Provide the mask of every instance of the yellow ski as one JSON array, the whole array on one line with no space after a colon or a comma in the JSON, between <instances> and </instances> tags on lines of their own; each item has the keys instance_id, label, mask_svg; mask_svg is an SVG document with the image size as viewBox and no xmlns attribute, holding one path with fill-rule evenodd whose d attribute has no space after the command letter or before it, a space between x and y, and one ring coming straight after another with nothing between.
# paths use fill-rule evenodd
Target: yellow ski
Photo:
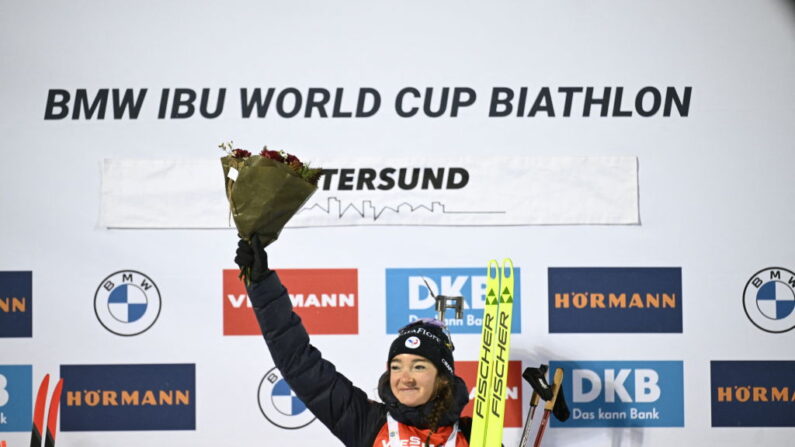
<instances>
[{"instance_id":1,"label":"yellow ski","mask_svg":"<svg viewBox=\"0 0 795 447\"><path fill-rule=\"evenodd\" d=\"M504 259L502 267L494 260L489 261L487 270L486 301L483 319L477 381L476 394L473 411L473 424L469 444L474 447L489 447L501 445L503 429L509 358L514 286L514 269L511 259Z\"/></svg>"},{"instance_id":2,"label":"yellow ski","mask_svg":"<svg viewBox=\"0 0 795 447\"><path fill-rule=\"evenodd\" d=\"M492 353L494 344L497 314L499 302L499 266L496 260L490 260L487 267L486 299L482 322L481 343L477 372L476 396L473 405L473 418L470 442L471 447L481 447L486 445L486 429L491 414L490 403L493 374L493 357Z\"/></svg>"}]
</instances>

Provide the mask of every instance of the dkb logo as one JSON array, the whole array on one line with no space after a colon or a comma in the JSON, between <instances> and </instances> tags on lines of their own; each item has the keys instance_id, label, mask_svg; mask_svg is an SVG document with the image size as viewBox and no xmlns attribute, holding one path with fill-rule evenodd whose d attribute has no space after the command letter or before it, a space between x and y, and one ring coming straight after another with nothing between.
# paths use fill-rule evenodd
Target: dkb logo
<instances>
[{"instance_id":1,"label":"dkb logo","mask_svg":"<svg viewBox=\"0 0 795 447\"><path fill-rule=\"evenodd\" d=\"M32 403L32 365L0 365L0 432L30 431L31 425Z\"/></svg>"},{"instance_id":2,"label":"dkb logo","mask_svg":"<svg viewBox=\"0 0 795 447\"><path fill-rule=\"evenodd\" d=\"M684 426L683 413L683 367L681 361L659 361L655 362L635 361L615 361L553 362L549 363L551 372L560 367L564 370L563 388L566 395L571 397L571 419L564 424L552 420L553 426L568 427L631 427L638 426L679 427Z\"/></svg>"},{"instance_id":3,"label":"dkb logo","mask_svg":"<svg viewBox=\"0 0 795 447\"><path fill-rule=\"evenodd\" d=\"M429 268L425 269L386 269L387 333L395 333L406 324L427 317L437 318L434 296L464 296L464 319L454 319L451 311L444 320L451 333L481 333L483 313L485 306L486 280L486 268ZM515 271L514 299L511 329L512 333L521 333L521 270L517 267Z\"/></svg>"}]
</instances>

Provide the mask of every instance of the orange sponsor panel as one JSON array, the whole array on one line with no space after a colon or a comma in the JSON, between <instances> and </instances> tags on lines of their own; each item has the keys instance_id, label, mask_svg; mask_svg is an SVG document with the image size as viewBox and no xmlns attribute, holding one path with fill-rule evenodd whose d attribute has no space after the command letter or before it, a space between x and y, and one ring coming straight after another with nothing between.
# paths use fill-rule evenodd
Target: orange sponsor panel
<instances>
[{"instance_id":1,"label":"orange sponsor panel","mask_svg":"<svg viewBox=\"0 0 795 447\"><path fill-rule=\"evenodd\" d=\"M309 334L358 334L358 271L354 269L278 269L277 273L288 291L295 311L301 318ZM223 335L260 335L260 331L244 286L238 276L239 270L223 270Z\"/></svg>"}]
</instances>

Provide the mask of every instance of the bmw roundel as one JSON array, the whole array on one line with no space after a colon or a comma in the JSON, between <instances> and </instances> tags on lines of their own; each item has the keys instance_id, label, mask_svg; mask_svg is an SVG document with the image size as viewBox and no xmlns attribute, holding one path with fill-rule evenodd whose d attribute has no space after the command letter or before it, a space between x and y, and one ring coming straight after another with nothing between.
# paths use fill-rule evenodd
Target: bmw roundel
<instances>
[{"instance_id":1,"label":"bmw roundel","mask_svg":"<svg viewBox=\"0 0 795 447\"><path fill-rule=\"evenodd\" d=\"M278 369L274 367L266 373L260 383L258 391L258 397L260 409L265 418L273 424L283 429L299 429L309 424L315 420L315 416L295 394L284 379Z\"/></svg>"},{"instance_id":2,"label":"bmw roundel","mask_svg":"<svg viewBox=\"0 0 795 447\"><path fill-rule=\"evenodd\" d=\"M137 335L149 329L155 322L159 316L161 307L161 298L159 290L153 280L141 272L130 270L123 270L112 274L102 280L96 291L94 301L94 309L98 320L107 330L117 335L128 336Z\"/></svg>"},{"instance_id":3,"label":"bmw roundel","mask_svg":"<svg viewBox=\"0 0 795 447\"><path fill-rule=\"evenodd\" d=\"M762 330L773 333L787 332L795 327L795 273L784 268L770 267L758 272L747 281L743 295L743 304L746 314L751 322Z\"/></svg>"}]
</instances>

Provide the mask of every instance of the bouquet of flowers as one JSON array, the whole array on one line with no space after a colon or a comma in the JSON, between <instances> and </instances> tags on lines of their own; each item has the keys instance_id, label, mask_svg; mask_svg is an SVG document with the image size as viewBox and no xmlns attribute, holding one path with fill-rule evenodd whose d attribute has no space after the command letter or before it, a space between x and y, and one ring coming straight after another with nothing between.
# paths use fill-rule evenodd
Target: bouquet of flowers
<instances>
[{"instance_id":1,"label":"bouquet of flowers","mask_svg":"<svg viewBox=\"0 0 795 447\"><path fill-rule=\"evenodd\" d=\"M282 151L268 150L267 146L257 155L253 155L247 150L236 148L230 142L218 145L227 154L221 158L230 210L240 237L249 242L256 236L263 247L275 241L285 225L317 189L317 183L322 173L321 168L310 168L309 164L301 162L296 156ZM249 272L241 271L241 277L248 283Z\"/></svg>"}]
</instances>

